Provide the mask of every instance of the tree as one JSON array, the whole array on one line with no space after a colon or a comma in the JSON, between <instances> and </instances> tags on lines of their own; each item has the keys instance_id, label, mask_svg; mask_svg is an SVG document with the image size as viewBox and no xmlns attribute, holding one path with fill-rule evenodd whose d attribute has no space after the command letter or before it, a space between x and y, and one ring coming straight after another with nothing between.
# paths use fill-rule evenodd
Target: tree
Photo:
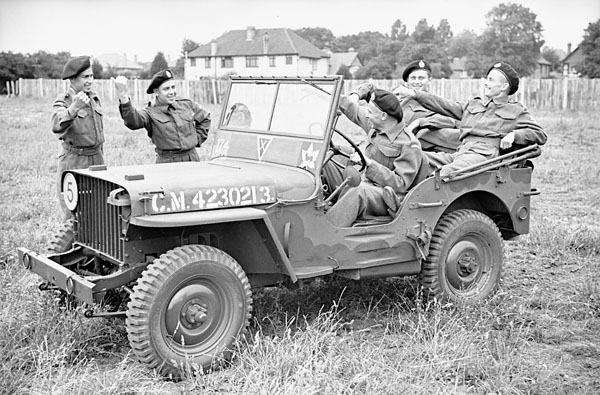
<instances>
[{"instance_id":1,"label":"tree","mask_svg":"<svg viewBox=\"0 0 600 395\"><path fill-rule=\"evenodd\" d=\"M323 49L329 47L334 40L334 36L332 32L328 29L320 27L312 28L305 27L300 29L292 30L297 34L318 48Z\"/></svg>"},{"instance_id":2,"label":"tree","mask_svg":"<svg viewBox=\"0 0 600 395\"><path fill-rule=\"evenodd\" d=\"M196 42L190 39L186 38L184 38L182 42L182 48L181 53L182 57L184 57L191 52L198 48L201 45Z\"/></svg>"},{"instance_id":3,"label":"tree","mask_svg":"<svg viewBox=\"0 0 600 395\"><path fill-rule=\"evenodd\" d=\"M461 58L469 55L476 51L478 38L474 32L470 30L464 30L451 38L448 44L448 54L450 58Z\"/></svg>"},{"instance_id":4,"label":"tree","mask_svg":"<svg viewBox=\"0 0 600 395\"><path fill-rule=\"evenodd\" d=\"M26 56L20 53L14 53L10 52L0 52L0 93L6 93L6 81L14 81L20 78L33 78L33 70L30 65Z\"/></svg>"},{"instance_id":5,"label":"tree","mask_svg":"<svg viewBox=\"0 0 600 395\"><path fill-rule=\"evenodd\" d=\"M535 71L540 54L540 49L544 43L542 39L542 25L537 20L537 16L527 8L517 4L507 4L503 3L491 10L486 16L488 26L484 31L479 41L478 52L481 57L478 61L483 61L489 65L500 60L511 64L521 76L528 76ZM472 70L477 77L486 70Z\"/></svg>"},{"instance_id":6,"label":"tree","mask_svg":"<svg viewBox=\"0 0 600 395\"><path fill-rule=\"evenodd\" d=\"M583 56L583 60L580 71L582 75L591 78L600 78L600 19L597 21L589 24L585 31L583 40L579 46L581 49Z\"/></svg>"},{"instance_id":7,"label":"tree","mask_svg":"<svg viewBox=\"0 0 600 395\"><path fill-rule=\"evenodd\" d=\"M357 79L391 79L393 74L394 68L380 58L376 57L367 62L368 63L356 72L355 77Z\"/></svg>"},{"instance_id":8,"label":"tree","mask_svg":"<svg viewBox=\"0 0 600 395\"><path fill-rule=\"evenodd\" d=\"M390 38L397 41L404 42L407 38L408 37L407 28L405 24L399 19L397 19L392 25Z\"/></svg>"},{"instance_id":9,"label":"tree","mask_svg":"<svg viewBox=\"0 0 600 395\"><path fill-rule=\"evenodd\" d=\"M93 73L95 78L102 78L103 76L103 67L100 62L96 59L94 59L92 65L92 71Z\"/></svg>"},{"instance_id":10,"label":"tree","mask_svg":"<svg viewBox=\"0 0 600 395\"><path fill-rule=\"evenodd\" d=\"M150 69L150 76L152 76L156 73L160 71L168 68L168 63L163 53L164 52L158 52L152 62Z\"/></svg>"},{"instance_id":11,"label":"tree","mask_svg":"<svg viewBox=\"0 0 600 395\"><path fill-rule=\"evenodd\" d=\"M442 48L447 48L453 36L453 33L450 26L449 22L445 19L441 19L440 23L436 29L435 32L434 42L438 45L444 47Z\"/></svg>"},{"instance_id":12,"label":"tree","mask_svg":"<svg viewBox=\"0 0 600 395\"><path fill-rule=\"evenodd\" d=\"M27 60L32 68L33 70L34 78L45 78L60 79L65 65L70 57L70 52L60 52L56 54L48 53L44 51L39 51L30 55L29 55Z\"/></svg>"}]
</instances>

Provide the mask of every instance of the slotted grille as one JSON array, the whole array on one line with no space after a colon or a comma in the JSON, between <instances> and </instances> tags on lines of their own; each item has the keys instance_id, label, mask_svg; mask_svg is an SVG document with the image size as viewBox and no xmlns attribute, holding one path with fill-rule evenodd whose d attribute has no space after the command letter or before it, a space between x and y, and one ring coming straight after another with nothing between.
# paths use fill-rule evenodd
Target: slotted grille
<instances>
[{"instance_id":1,"label":"slotted grille","mask_svg":"<svg viewBox=\"0 0 600 395\"><path fill-rule=\"evenodd\" d=\"M120 218L120 207L115 206L107 203L107 199L112 190L119 188L116 184L103 180L85 176L78 175L77 186L78 184L78 204L76 209L77 217L77 228L76 240L83 244L110 256L122 262L124 248L122 235L123 229L123 224Z\"/></svg>"}]
</instances>

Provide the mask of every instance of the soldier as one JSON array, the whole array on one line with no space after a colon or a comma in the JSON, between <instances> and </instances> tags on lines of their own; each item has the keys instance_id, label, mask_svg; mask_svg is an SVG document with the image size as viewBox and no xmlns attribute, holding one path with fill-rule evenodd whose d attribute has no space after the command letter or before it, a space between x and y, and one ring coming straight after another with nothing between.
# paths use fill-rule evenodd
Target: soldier
<instances>
[{"instance_id":1,"label":"soldier","mask_svg":"<svg viewBox=\"0 0 600 395\"><path fill-rule=\"evenodd\" d=\"M195 148L200 146L207 138L211 122L210 114L196 103L188 99L176 97L176 90L172 72L167 69L159 72L154 75L147 90L148 94L155 94L155 100L150 102L141 110L137 109L132 105L127 88L127 79L120 76L115 79L114 83L119 95L119 109L122 118L129 129L133 130L145 128L154 145L157 156L156 163L199 161L199 156Z\"/></svg>"},{"instance_id":2,"label":"soldier","mask_svg":"<svg viewBox=\"0 0 600 395\"><path fill-rule=\"evenodd\" d=\"M406 97L401 100L402 109L404 114L404 120L407 126L407 131L415 134L419 140L423 149L427 151L441 151L450 153L455 152L460 143L458 139L460 132L457 128L458 121L452 118L438 114L425 108L416 100L410 97ZM415 60L408 65L404 70L402 76L403 80L407 82L408 86L416 91L428 92L432 79L431 74L432 70L430 64L424 60Z\"/></svg>"},{"instance_id":3,"label":"soldier","mask_svg":"<svg viewBox=\"0 0 600 395\"><path fill-rule=\"evenodd\" d=\"M405 195L408 190L427 176L428 162L421 150L419 142L413 134L406 132L402 110L398 98L390 92L375 88L370 84L360 85L357 91L341 97L340 108L347 118L362 128L369 137L362 148L367 164L362 183L355 187L346 187L338 201L325 215L333 225L340 227L349 227L359 217L388 216L388 206L383 196L383 187L388 186L399 196ZM360 98L369 102L367 108L358 104ZM359 162L358 154L354 153L350 159L354 162Z\"/></svg>"},{"instance_id":4,"label":"soldier","mask_svg":"<svg viewBox=\"0 0 600 395\"><path fill-rule=\"evenodd\" d=\"M57 182L60 206L69 217L68 211L63 200L61 190L61 175L65 170L86 168L93 165L103 165L104 161L102 149L104 141L102 113L102 108L98 96L92 91L93 75L90 58L86 56L72 58L65 64L62 74L62 80L69 79L70 87L68 91L58 96L53 104L52 123L52 129L61 141L62 151L58 159Z\"/></svg>"},{"instance_id":5,"label":"soldier","mask_svg":"<svg viewBox=\"0 0 600 395\"><path fill-rule=\"evenodd\" d=\"M515 93L518 89L519 81L516 71L509 65L503 62L497 62L488 69L487 77L484 83L484 98L476 97L465 102L458 102L450 101L429 93L402 86L395 89L395 93L402 97L407 96L413 98L426 108L440 114L452 117L459 121L461 143L456 153L432 152L427 153L430 163L435 166L441 166L441 175L446 176L452 172L484 161L498 156L501 149L506 150L516 145L545 144L547 137L543 129L531 116L522 104L509 100L509 96Z\"/></svg>"}]
</instances>

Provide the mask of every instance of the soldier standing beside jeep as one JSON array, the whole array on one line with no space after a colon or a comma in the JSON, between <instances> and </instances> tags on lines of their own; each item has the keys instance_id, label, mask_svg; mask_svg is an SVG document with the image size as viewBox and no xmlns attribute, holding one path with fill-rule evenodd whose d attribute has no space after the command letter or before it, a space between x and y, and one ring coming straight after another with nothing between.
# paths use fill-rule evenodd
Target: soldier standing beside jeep
<instances>
[{"instance_id":1,"label":"soldier standing beside jeep","mask_svg":"<svg viewBox=\"0 0 600 395\"><path fill-rule=\"evenodd\" d=\"M119 76L114 81L115 87L119 95L120 104L119 108L121 116L128 128L132 130L145 128L154 145L157 156L156 163L164 163L194 161L200 161L199 156L195 148L200 146L207 138L211 122L210 113L191 100L177 97L173 73L169 70L162 70L154 75L147 90L148 94L155 94L155 100L140 110L135 108L132 104L128 92L126 78Z\"/></svg>"},{"instance_id":2,"label":"soldier standing beside jeep","mask_svg":"<svg viewBox=\"0 0 600 395\"><path fill-rule=\"evenodd\" d=\"M390 206L384 201L383 186L389 186L397 195L404 196L408 190L427 176L428 163L415 136L406 132L399 100L390 92L375 88L370 84L363 84L358 90L340 98L340 108L346 117L366 131L368 136L365 147L361 147L365 153L366 169L363 175L363 182L356 187L346 187L338 201L325 215L333 225L340 227L349 227L358 217L388 216L388 208L395 212L398 207ZM357 102L362 99L368 101L367 110ZM350 160L358 163L356 152Z\"/></svg>"},{"instance_id":3,"label":"soldier standing beside jeep","mask_svg":"<svg viewBox=\"0 0 600 395\"><path fill-rule=\"evenodd\" d=\"M447 100L433 94L409 88L401 85L393 92L402 97L412 97L425 107L440 114L449 116L459 120L460 134L461 143L456 153L434 152L426 153L432 166L441 166L441 175L445 176L453 172L498 156L500 151L511 148L514 144L519 145L544 144L547 139L546 134L541 126L535 122L523 105L517 102L509 102L509 96L513 94L518 90L519 80L517 73L511 66L503 62L498 62L488 69L487 78L484 82L484 98L476 97L465 102L458 102Z\"/></svg>"},{"instance_id":4,"label":"soldier standing beside jeep","mask_svg":"<svg viewBox=\"0 0 600 395\"><path fill-rule=\"evenodd\" d=\"M103 165L104 161L102 149L104 141L102 113L101 103L96 93L92 91L93 75L90 58L86 56L72 58L65 64L62 74L62 80L69 79L70 87L68 91L59 95L53 103L52 124L52 130L61 141L62 151L58 159L57 174L57 186L60 206L67 217L71 216L62 197L61 175L66 170L86 168L93 165Z\"/></svg>"}]
</instances>

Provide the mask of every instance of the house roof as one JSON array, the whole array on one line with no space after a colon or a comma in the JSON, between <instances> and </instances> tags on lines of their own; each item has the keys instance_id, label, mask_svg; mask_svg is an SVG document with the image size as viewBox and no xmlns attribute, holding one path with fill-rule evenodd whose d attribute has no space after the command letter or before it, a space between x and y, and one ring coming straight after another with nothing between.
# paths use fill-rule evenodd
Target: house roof
<instances>
[{"instance_id":1,"label":"house roof","mask_svg":"<svg viewBox=\"0 0 600 395\"><path fill-rule=\"evenodd\" d=\"M562 60L562 63L569 63L567 64L575 65L580 64L583 60L583 56L582 51L581 51L579 46L578 46Z\"/></svg>"},{"instance_id":2,"label":"house roof","mask_svg":"<svg viewBox=\"0 0 600 395\"><path fill-rule=\"evenodd\" d=\"M268 36L268 55L297 55L308 58L321 58L330 56L325 51L321 50L292 31L284 28L273 28L271 29L250 29L254 31L253 39L249 40L247 38L248 29L244 30L236 30L228 31L210 43L201 46L188 54L188 57L235 56L260 56L265 55L263 44L263 37ZM213 43L216 43L216 54L211 54L211 48Z\"/></svg>"},{"instance_id":3,"label":"house roof","mask_svg":"<svg viewBox=\"0 0 600 395\"><path fill-rule=\"evenodd\" d=\"M359 57L357 52L351 51L353 52L335 53L330 53L330 73L336 73L343 64L348 67L355 66L361 67L362 63Z\"/></svg>"},{"instance_id":4,"label":"house roof","mask_svg":"<svg viewBox=\"0 0 600 395\"><path fill-rule=\"evenodd\" d=\"M108 54L103 54L96 57L96 58L100 63L104 67L112 67L120 69L141 70L143 69L143 66L138 63L134 61L129 60L125 54L110 53Z\"/></svg>"},{"instance_id":5,"label":"house roof","mask_svg":"<svg viewBox=\"0 0 600 395\"><path fill-rule=\"evenodd\" d=\"M550 66L553 64L547 60L542 56L540 56L537 61L538 64L541 65L546 65Z\"/></svg>"}]
</instances>

